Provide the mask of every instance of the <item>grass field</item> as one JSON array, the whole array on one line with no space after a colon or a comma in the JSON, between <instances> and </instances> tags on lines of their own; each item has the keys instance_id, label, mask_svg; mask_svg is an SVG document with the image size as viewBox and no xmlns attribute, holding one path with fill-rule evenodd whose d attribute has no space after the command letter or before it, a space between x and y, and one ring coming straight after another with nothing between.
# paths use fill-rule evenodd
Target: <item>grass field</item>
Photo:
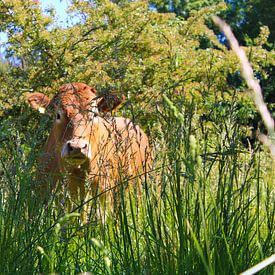
<instances>
[{"instance_id":1,"label":"grass field","mask_svg":"<svg viewBox=\"0 0 275 275\"><path fill-rule=\"evenodd\" d=\"M211 121L201 120L194 105L175 106L167 97L159 121L157 134L151 138L155 149L155 160L154 171L148 173L144 180L142 198L134 196L126 196L122 187L119 196L120 200L113 213L109 213L106 222L94 221L87 225L80 225L77 211L70 213L63 213L55 202L54 193L47 207L37 200L35 176L37 154L42 137L46 135L45 127L38 129L42 119L36 118L29 119L29 130L24 132L19 117L13 122L7 121L1 125L1 131L6 133L6 139L2 141L0 151L1 155L0 230L0 274L32 274L45 273L76 274L89 271L93 274L238 274L274 253L275 228L274 163L267 152L257 143L247 147L242 141L241 127L238 123L234 103L224 112L216 111L216 117ZM275 266L269 266L259 274L272 274ZM22 117L26 119L26 110L22 108ZM157 187L161 190L159 196L156 191Z\"/></svg>"}]
</instances>

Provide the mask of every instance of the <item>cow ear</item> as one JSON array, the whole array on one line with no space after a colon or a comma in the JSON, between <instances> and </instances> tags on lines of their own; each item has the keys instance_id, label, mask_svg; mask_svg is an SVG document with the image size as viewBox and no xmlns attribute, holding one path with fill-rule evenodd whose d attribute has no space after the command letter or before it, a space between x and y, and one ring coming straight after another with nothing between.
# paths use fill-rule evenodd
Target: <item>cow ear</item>
<instances>
[{"instance_id":1,"label":"cow ear","mask_svg":"<svg viewBox=\"0 0 275 275\"><path fill-rule=\"evenodd\" d=\"M124 95L120 96L112 94L111 94L103 96L98 102L97 104L99 112L110 112L115 109L119 107L124 101L125 103L125 97Z\"/></svg>"},{"instance_id":2,"label":"cow ear","mask_svg":"<svg viewBox=\"0 0 275 275\"><path fill-rule=\"evenodd\" d=\"M48 105L49 105L50 101L50 99L45 95L41 93L35 92L37 93L32 93L27 95L27 100L29 105L33 108L37 110L41 113L45 113L45 110Z\"/></svg>"}]
</instances>

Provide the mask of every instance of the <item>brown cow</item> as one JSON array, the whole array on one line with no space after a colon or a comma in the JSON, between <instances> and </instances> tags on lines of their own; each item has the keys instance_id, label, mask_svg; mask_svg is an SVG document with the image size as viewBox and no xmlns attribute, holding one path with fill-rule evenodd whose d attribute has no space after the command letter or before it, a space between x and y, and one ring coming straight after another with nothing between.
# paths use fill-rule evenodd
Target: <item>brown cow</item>
<instances>
[{"instance_id":1,"label":"brown cow","mask_svg":"<svg viewBox=\"0 0 275 275\"><path fill-rule=\"evenodd\" d=\"M72 83L64 85L60 88L59 93L50 100L47 96L41 93L35 93L28 95L28 102L34 108L42 111L46 109L55 109L55 121L52 130L44 148L44 151L39 163L39 179L44 188L42 193L46 194L55 189L57 181L64 175L65 177L66 188L70 194L71 200L76 201L87 199L87 194L90 197L102 193L115 186L121 181L142 174L149 169L152 161L151 156L151 151L147 137L140 127L134 124L128 119L121 117L111 117L101 116L102 113L110 111L117 107L122 101L116 96L98 98L94 89L82 83ZM51 185L52 190L48 189L49 175L52 175L53 179Z\"/></svg>"}]
</instances>

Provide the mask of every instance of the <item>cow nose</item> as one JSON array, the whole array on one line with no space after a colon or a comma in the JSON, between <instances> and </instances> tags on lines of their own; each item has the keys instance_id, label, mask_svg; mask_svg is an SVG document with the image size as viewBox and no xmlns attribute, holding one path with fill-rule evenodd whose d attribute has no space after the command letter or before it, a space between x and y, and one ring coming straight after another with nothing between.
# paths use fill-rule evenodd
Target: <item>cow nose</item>
<instances>
[{"instance_id":1,"label":"cow nose","mask_svg":"<svg viewBox=\"0 0 275 275\"><path fill-rule=\"evenodd\" d=\"M86 142L68 142L67 144L68 148L68 151L71 152L75 151L79 151L81 152L83 150L87 149L88 146Z\"/></svg>"},{"instance_id":2,"label":"cow nose","mask_svg":"<svg viewBox=\"0 0 275 275\"><path fill-rule=\"evenodd\" d=\"M80 159L84 159L88 157L89 153L88 147L88 143L84 140L78 139L80 140L71 140L66 143L63 148L61 152L61 156L62 158L67 157L70 159L75 159L73 158Z\"/></svg>"}]
</instances>

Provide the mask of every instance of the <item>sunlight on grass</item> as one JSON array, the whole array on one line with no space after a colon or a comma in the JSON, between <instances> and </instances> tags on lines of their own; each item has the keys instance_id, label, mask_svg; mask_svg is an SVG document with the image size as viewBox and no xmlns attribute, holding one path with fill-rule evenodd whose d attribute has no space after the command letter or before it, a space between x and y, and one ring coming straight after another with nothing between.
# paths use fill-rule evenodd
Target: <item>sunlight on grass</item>
<instances>
[{"instance_id":1,"label":"sunlight on grass","mask_svg":"<svg viewBox=\"0 0 275 275\"><path fill-rule=\"evenodd\" d=\"M142 197L127 193L121 188L118 203L115 210L109 213L105 222L95 220L89 224L80 224L78 210L72 213L62 212L55 199L46 207L36 199L34 174L36 158L31 151L25 152L22 143L13 143L8 141L2 150L4 157L1 161L1 207L0 211L1 235L1 264L3 272L15 271L35 273L47 272L72 273L91 272L95 274L120 274L124 272L130 274L185 274L236 274L256 264L272 253L274 241L274 171L271 158L257 146L249 152L238 139L238 126L234 121L234 115L222 117L225 128L203 135L199 128L194 129L190 120L196 119L191 108L183 114L180 123L175 118L175 109L171 112L170 108L173 103L166 100L169 104L163 106L163 139L160 143L163 149L156 155L154 172L149 172L145 182ZM270 274L273 266L268 266L261 274Z\"/></svg>"}]
</instances>

